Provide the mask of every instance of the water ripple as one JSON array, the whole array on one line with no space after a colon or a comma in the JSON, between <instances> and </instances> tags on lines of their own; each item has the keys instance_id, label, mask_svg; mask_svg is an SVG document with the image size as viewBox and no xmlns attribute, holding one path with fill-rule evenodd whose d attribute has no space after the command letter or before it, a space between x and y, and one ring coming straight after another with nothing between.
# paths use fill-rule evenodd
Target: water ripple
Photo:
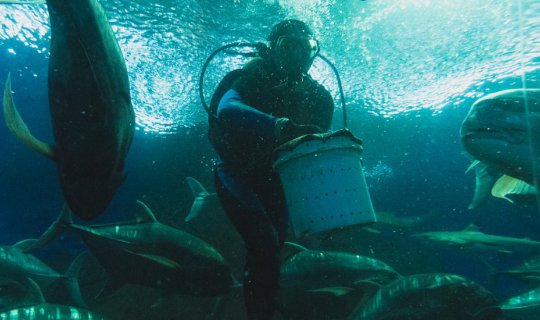
<instances>
[{"instance_id":1,"label":"water ripple","mask_svg":"<svg viewBox=\"0 0 540 320\"><path fill-rule=\"evenodd\" d=\"M374 0L370 1L300 0L231 0L223 1L201 0L167 0L156 2L115 0L102 2L124 53L130 76L133 100L139 130L162 133L172 133L183 127L195 125L207 119L198 99L198 76L206 57L215 49L224 44L237 41L263 41L272 25L283 18L297 18L309 21L321 43L322 53L335 63L341 74L346 96L353 113L361 110L387 117L422 109L438 110L467 98L481 96L483 84L518 76L524 72L538 74L540 63L540 2L533 0L522 0L522 16L517 1L486 0L481 2L465 0ZM1 5L0 41L15 39L46 56L49 41L48 14L45 5ZM220 78L229 70L242 64L243 59L221 55L210 65L204 86L207 100ZM319 60L315 62L310 74L322 82L338 98L337 86L331 70ZM0 47L15 55L13 48Z\"/></svg>"}]
</instances>

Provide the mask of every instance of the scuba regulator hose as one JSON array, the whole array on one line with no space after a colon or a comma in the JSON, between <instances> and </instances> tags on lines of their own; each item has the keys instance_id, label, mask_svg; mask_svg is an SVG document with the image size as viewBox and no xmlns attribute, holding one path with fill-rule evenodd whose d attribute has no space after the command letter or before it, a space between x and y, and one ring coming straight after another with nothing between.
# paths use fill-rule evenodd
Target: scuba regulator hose
<instances>
[{"instance_id":1,"label":"scuba regulator hose","mask_svg":"<svg viewBox=\"0 0 540 320\"><path fill-rule=\"evenodd\" d=\"M202 68L199 80L199 95L202 105L206 112L210 115L210 108L205 100L204 93L204 77L208 66L215 56L219 53L223 51L228 54L238 55L246 57L257 57L266 53L269 49L265 44L260 42L256 43L237 42L235 43L227 44L213 51L206 60ZM344 128L347 129L348 125L345 98L339 73L335 66L325 57L318 52L315 57L321 58L324 62L328 64L335 74L340 95L343 112L343 118ZM248 52L227 52L226 50L231 48L252 48L256 51Z\"/></svg>"}]
</instances>

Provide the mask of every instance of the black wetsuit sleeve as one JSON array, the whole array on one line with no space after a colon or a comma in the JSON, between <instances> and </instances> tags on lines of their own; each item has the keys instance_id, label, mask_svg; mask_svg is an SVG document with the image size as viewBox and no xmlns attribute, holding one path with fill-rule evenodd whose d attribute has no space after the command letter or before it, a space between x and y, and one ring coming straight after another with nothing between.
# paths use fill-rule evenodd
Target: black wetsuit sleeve
<instances>
[{"instance_id":1,"label":"black wetsuit sleeve","mask_svg":"<svg viewBox=\"0 0 540 320\"><path fill-rule=\"evenodd\" d=\"M252 133L262 137L273 138L274 136L274 129L277 118L268 114L262 112L248 105L236 90L230 89L222 98L218 106L217 113L218 119L224 129L240 132Z\"/></svg>"}]
</instances>

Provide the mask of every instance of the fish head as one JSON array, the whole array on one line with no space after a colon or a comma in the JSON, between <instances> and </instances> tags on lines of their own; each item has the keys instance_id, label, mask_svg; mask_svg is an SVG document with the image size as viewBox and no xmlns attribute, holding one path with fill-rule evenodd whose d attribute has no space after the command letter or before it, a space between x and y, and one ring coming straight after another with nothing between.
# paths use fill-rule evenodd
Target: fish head
<instances>
[{"instance_id":1,"label":"fish head","mask_svg":"<svg viewBox=\"0 0 540 320\"><path fill-rule=\"evenodd\" d=\"M92 220L102 213L108 206L112 200L118 188L126 178L126 173L121 171L113 170L114 171L97 172L85 174L66 174L66 171L60 173L60 179L66 202L73 213L80 218L86 220Z\"/></svg>"},{"instance_id":2,"label":"fish head","mask_svg":"<svg viewBox=\"0 0 540 320\"><path fill-rule=\"evenodd\" d=\"M539 136L540 128L540 89L517 89L503 91L488 95L475 102L461 126L461 141L466 151L475 159L490 167L496 168L500 172L527 182L532 182L535 170L540 168L540 138L533 138Z\"/></svg>"}]
</instances>

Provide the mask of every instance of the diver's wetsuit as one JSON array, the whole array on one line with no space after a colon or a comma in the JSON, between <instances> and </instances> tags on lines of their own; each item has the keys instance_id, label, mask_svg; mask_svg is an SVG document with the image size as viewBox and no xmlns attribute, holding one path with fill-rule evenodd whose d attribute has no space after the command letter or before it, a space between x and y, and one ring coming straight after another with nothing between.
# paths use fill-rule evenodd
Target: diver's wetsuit
<instances>
[{"instance_id":1,"label":"diver's wetsuit","mask_svg":"<svg viewBox=\"0 0 540 320\"><path fill-rule=\"evenodd\" d=\"M288 221L288 214L281 183L278 175L272 168L272 152L276 143L274 126L278 118L286 117L298 124L315 124L325 131L330 128L334 107L332 98L328 91L308 76L304 76L301 82L293 85L282 83L280 78L271 70L277 70L270 62L260 59L241 70L233 71L224 78L213 96L211 105L217 112L217 117L210 117L210 139L219 156L215 174L216 189L221 203L230 219L244 240L247 251L244 284L245 301L249 319L271 319L274 312L279 279L279 253L286 236Z\"/></svg>"}]
</instances>

